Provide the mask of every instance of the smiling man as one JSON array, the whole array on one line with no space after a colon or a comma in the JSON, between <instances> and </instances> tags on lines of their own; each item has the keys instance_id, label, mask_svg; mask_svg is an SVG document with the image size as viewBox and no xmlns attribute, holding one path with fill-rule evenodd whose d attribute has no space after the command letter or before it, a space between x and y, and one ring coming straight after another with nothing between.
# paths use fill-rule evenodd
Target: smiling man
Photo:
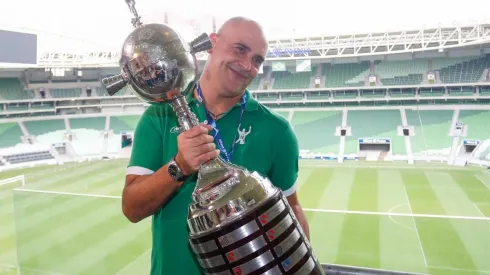
<instances>
[{"instance_id":1,"label":"smiling man","mask_svg":"<svg viewBox=\"0 0 490 275\"><path fill-rule=\"evenodd\" d=\"M288 121L281 116L262 105L254 99L246 88L257 75L260 67L264 61L268 46L261 27L254 21L239 16L225 22L219 32L209 35L213 46L209 51L209 56L198 84L192 83L188 87L197 87L187 93L187 99L190 107L200 121L215 121L219 134L210 126L198 126L179 134L173 130L178 124L177 118L169 105L151 105L142 116L135 131L132 155L127 170L126 182L123 193L123 212L130 221L137 222L150 216L153 218L153 233L151 267L151 275L170 274L201 274L202 272L188 244L187 211L196 182L196 174L201 164L220 154L226 160L268 177L274 185L281 189L288 200L305 233L309 237L308 225L296 194L296 182L298 175L298 157L299 151L297 139Z\"/></svg>"}]
</instances>

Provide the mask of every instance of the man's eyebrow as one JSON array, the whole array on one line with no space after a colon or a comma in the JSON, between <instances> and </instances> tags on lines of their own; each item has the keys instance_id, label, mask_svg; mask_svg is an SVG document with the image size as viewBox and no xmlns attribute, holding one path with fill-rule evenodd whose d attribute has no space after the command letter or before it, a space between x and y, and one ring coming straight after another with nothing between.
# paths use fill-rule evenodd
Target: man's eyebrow
<instances>
[{"instance_id":1,"label":"man's eyebrow","mask_svg":"<svg viewBox=\"0 0 490 275\"><path fill-rule=\"evenodd\" d=\"M250 47L249 48L246 44L239 42L236 43L236 44L250 51L251 50ZM260 62L262 62L266 59L264 57L258 54L257 55L256 53L255 58L258 58Z\"/></svg>"}]
</instances>

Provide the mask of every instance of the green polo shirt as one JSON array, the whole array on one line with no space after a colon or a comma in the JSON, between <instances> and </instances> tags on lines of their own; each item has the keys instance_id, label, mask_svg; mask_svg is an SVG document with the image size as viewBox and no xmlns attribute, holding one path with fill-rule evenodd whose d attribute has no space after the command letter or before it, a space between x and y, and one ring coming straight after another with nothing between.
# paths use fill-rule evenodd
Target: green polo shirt
<instances>
[{"instance_id":1,"label":"green polo shirt","mask_svg":"<svg viewBox=\"0 0 490 275\"><path fill-rule=\"evenodd\" d=\"M246 90L247 96L243 118L240 130L245 130L247 135L236 143L231 162L268 177L272 183L283 191L284 195L289 196L295 192L298 169L298 161L299 153L298 142L291 126L286 119L258 102ZM153 215L152 226L153 237L152 242L151 275L169 275L174 274L183 275L202 274L201 269L188 243L188 233L187 222L188 206L191 202L191 195L196 185L196 176L187 180L173 195L166 204ZM141 117L134 133L132 153L127 170L127 174L145 175L154 173L172 159L177 152L177 134L176 129L179 125L175 114L169 104L150 105ZM226 147L228 151L236 134L241 110L240 104L238 103L216 122ZM200 102L194 97L192 92L188 92L187 100L191 109L197 116L200 122L206 120L205 110Z\"/></svg>"}]
</instances>

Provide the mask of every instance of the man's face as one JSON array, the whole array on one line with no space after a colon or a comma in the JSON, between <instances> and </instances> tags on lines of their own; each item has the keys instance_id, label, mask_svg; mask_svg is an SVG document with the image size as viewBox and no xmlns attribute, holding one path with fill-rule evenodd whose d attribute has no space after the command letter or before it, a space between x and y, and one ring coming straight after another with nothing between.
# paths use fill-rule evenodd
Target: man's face
<instances>
[{"instance_id":1,"label":"man's face","mask_svg":"<svg viewBox=\"0 0 490 275\"><path fill-rule=\"evenodd\" d=\"M229 27L219 35L210 37L214 43L214 47L211 52L210 61L213 75L220 84L221 88L219 92L221 96L230 97L234 97L241 94L256 76L265 58L268 45L260 29L252 23L246 22L241 22Z\"/></svg>"}]
</instances>

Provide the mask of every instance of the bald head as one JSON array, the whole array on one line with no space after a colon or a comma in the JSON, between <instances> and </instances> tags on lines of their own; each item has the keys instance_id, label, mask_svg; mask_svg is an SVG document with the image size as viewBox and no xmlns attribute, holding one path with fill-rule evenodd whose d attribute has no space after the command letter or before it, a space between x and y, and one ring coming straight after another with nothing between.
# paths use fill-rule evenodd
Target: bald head
<instances>
[{"instance_id":1,"label":"bald head","mask_svg":"<svg viewBox=\"0 0 490 275\"><path fill-rule=\"evenodd\" d=\"M219 28L218 32L210 35L210 39L213 45L209 52L207 63L204 69L203 76L215 86L219 86L219 91L225 94L221 95L233 97L243 93L250 83L256 76L265 59L267 53L268 45L263 29L256 21L243 17L234 17L229 19Z\"/></svg>"},{"instance_id":2,"label":"bald head","mask_svg":"<svg viewBox=\"0 0 490 275\"><path fill-rule=\"evenodd\" d=\"M226 35L230 33L230 32L234 32L238 29L243 28L241 29L246 29L250 31L254 31L255 33L260 35L261 38L265 41L267 41L262 26L257 22L251 19L245 17L239 16L235 17L233 17L224 22L223 24L218 31L218 35Z\"/></svg>"}]
</instances>

